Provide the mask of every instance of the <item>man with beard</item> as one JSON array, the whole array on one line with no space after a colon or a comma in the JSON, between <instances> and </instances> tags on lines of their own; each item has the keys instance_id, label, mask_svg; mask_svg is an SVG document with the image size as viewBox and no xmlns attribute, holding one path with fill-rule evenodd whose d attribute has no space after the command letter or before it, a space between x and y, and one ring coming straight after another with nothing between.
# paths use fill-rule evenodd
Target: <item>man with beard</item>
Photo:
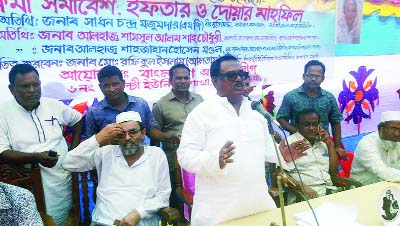
<instances>
[{"instance_id":1,"label":"man with beard","mask_svg":"<svg viewBox=\"0 0 400 226\"><path fill-rule=\"evenodd\" d=\"M386 111L381 114L381 120L378 126L378 131L368 134L360 140L355 152L355 156L352 164L351 177L366 185L382 181L389 181L400 182L400 111Z\"/></svg>"},{"instance_id":2,"label":"man with beard","mask_svg":"<svg viewBox=\"0 0 400 226\"><path fill-rule=\"evenodd\" d=\"M0 107L0 163L13 164L27 164L36 163L40 164L40 168L46 206L46 213L52 217L57 225L62 226L68 225L67 218L72 205L72 193L71 174L61 167L61 162L69 150L62 133L63 126L72 126L73 139L72 144L72 148L79 144L81 132L81 114L68 106L57 100L44 97L41 96L41 83L38 72L32 65L26 64L17 64L9 71L9 89L14 98ZM48 156L50 150L51 150L60 156Z\"/></svg>"},{"instance_id":3,"label":"man with beard","mask_svg":"<svg viewBox=\"0 0 400 226\"><path fill-rule=\"evenodd\" d=\"M329 133L329 124L331 125L332 133L334 140L334 144L336 151L342 158L345 157L345 152L341 146L341 127L340 123L343 118L338 106L336 99L333 94L319 87L325 78L325 65L321 62L317 60L310 60L305 66L303 76L304 83L299 87L285 94L281 106L278 111L277 116L277 120L285 130L293 134L297 132L295 121L295 117L299 111L307 109L312 109L319 115L322 128Z\"/></svg>"},{"instance_id":4,"label":"man with beard","mask_svg":"<svg viewBox=\"0 0 400 226\"><path fill-rule=\"evenodd\" d=\"M141 226L154 226L158 225L158 221L156 213L159 209L168 206L168 201L171 190L167 160L163 151L157 147L144 145L143 141L146 131L144 127L139 113L131 111L121 113L116 116L116 123L110 124L103 128L100 132L84 141L76 148L70 151L63 162L63 167L68 170L75 172L81 172L96 169L98 174L98 181L96 205L92 215L92 222L96 225L113 225L114 219L122 219L120 225Z\"/></svg>"},{"instance_id":5,"label":"man with beard","mask_svg":"<svg viewBox=\"0 0 400 226\"><path fill-rule=\"evenodd\" d=\"M198 105L188 116L183 128L181 141L177 153L178 160L182 168L196 174L196 188L194 196L191 222L191 226L209 226L233 219L265 211L276 207L274 202L268 193L268 188L265 178L265 163L274 153L273 141L267 131L267 121L262 115L251 109L251 102L243 96L244 86L244 80L249 78L248 72L243 71L242 67L237 58L231 55L225 55L218 58L211 64L210 71L212 82L218 93Z\"/></svg>"}]
</instances>

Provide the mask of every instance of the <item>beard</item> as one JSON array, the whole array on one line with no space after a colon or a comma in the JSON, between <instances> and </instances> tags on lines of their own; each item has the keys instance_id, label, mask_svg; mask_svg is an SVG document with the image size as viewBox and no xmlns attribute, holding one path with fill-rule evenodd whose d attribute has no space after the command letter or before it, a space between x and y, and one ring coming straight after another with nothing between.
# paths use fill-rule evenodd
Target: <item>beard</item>
<instances>
[{"instance_id":1,"label":"beard","mask_svg":"<svg viewBox=\"0 0 400 226\"><path fill-rule=\"evenodd\" d=\"M400 150L400 142L396 142L382 139L381 141L384 149L387 150Z\"/></svg>"},{"instance_id":2,"label":"beard","mask_svg":"<svg viewBox=\"0 0 400 226\"><path fill-rule=\"evenodd\" d=\"M143 147L143 143L136 144L132 141L128 141L124 144L120 145L120 148L123 155L126 156L132 155L138 152Z\"/></svg>"},{"instance_id":3,"label":"beard","mask_svg":"<svg viewBox=\"0 0 400 226\"><path fill-rule=\"evenodd\" d=\"M398 168L400 157L400 142L396 142L385 140L381 139L383 140L381 140L384 151L387 153L386 156L386 162L389 166L393 167Z\"/></svg>"}]
</instances>

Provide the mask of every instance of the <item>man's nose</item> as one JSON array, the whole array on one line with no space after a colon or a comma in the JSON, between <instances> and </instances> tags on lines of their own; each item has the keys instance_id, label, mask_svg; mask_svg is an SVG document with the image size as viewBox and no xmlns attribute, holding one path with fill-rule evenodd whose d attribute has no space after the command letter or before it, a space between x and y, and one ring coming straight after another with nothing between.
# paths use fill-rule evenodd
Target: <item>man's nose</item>
<instances>
[{"instance_id":1,"label":"man's nose","mask_svg":"<svg viewBox=\"0 0 400 226\"><path fill-rule=\"evenodd\" d=\"M31 92L35 92L36 90L36 89L33 85L29 85L31 86L28 86L28 90L26 91Z\"/></svg>"},{"instance_id":2,"label":"man's nose","mask_svg":"<svg viewBox=\"0 0 400 226\"><path fill-rule=\"evenodd\" d=\"M240 74L237 74L234 81L238 80L239 79L241 81L243 81L242 76L241 78Z\"/></svg>"},{"instance_id":3,"label":"man's nose","mask_svg":"<svg viewBox=\"0 0 400 226\"><path fill-rule=\"evenodd\" d=\"M126 132L125 139L125 140L129 140L133 138L129 135L129 132Z\"/></svg>"}]
</instances>

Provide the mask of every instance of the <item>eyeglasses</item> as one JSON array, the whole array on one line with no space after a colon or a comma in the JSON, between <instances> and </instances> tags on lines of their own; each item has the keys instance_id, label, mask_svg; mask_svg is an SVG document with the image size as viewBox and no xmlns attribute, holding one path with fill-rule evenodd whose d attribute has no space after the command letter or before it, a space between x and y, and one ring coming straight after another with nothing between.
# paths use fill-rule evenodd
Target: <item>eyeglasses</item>
<instances>
[{"instance_id":1,"label":"eyeglasses","mask_svg":"<svg viewBox=\"0 0 400 226\"><path fill-rule=\"evenodd\" d=\"M248 72L241 70L239 71L230 71L223 74L219 74L219 78L220 77L227 80L232 81L233 81L238 77L236 76L240 76L240 77L242 80L249 79L249 72Z\"/></svg>"},{"instance_id":2,"label":"eyeglasses","mask_svg":"<svg viewBox=\"0 0 400 226\"><path fill-rule=\"evenodd\" d=\"M400 133L400 128L387 126L383 126L388 132L395 133L395 132Z\"/></svg>"},{"instance_id":3,"label":"eyeglasses","mask_svg":"<svg viewBox=\"0 0 400 226\"><path fill-rule=\"evenodd\" d=\"M118 138L120 139L125 138L127 134L131 137L136 136L134 135L138 134L138 132L142 131L141 129L137 130L135 129L131 129L133 130L129 130L128 132L123 132L117 135Z\"/></svg>"},{"instance_id":4,"label":"eyeglasses","mask_svg":"<svg viewBox=\"0 0 400 226\"><path fill-rule=\"evenodd\" d=\"M310 79L316 78L314 79L319 80L323 78L323 76L319 75L310 74L306 74L305 76Z\"/></svg>"}]
</instances>

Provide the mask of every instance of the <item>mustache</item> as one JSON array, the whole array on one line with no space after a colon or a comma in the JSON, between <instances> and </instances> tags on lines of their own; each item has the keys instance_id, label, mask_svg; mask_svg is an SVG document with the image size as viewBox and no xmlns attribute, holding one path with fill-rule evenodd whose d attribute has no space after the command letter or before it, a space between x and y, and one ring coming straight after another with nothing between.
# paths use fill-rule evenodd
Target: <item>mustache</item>
<instances>
[{"instance_id":1,"label":"mustache","mask_svg":"<svg viewBox=\"0 0 400 226\"><path fill-rule=\"evenodd\" d=\"M121 151L124 156L135 154L138 151L143 147L143 143L135 144L135 142L131 141L129 141L122 145L120 145L120 147Z\"/></svg>"}]
</instances>

